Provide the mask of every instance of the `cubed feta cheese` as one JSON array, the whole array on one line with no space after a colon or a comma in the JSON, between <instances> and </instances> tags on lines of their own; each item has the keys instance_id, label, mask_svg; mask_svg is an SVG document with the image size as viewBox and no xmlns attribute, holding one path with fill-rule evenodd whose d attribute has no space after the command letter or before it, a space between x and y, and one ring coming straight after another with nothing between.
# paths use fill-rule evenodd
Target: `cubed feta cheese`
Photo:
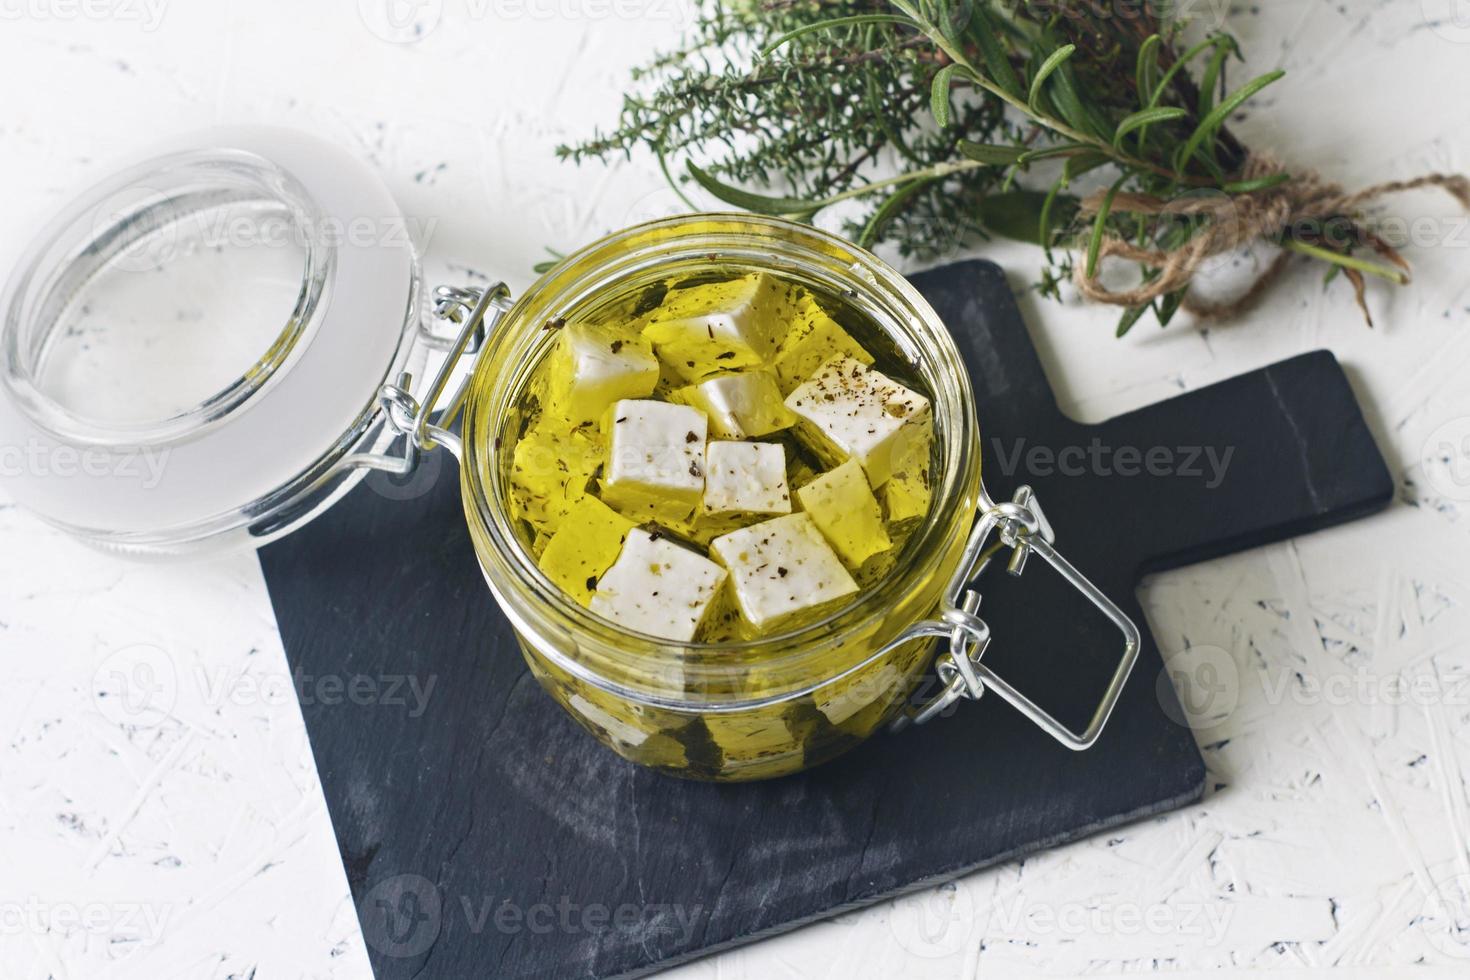
<instances>
[{"instance_id":1,"label":"cubed feta cheese","mask_svg":"<svg viewBox=\"0 0 1470 980\"><path fill-rule=\"evenodd\" d=\"M691 407L648 400L624 400L614 403L607 420L608 452L603 478L603 500L639 522L645 519L687 519L698 505L704 488L704 454L708 423L703 413Z\"/></svg>"},{"instance_id":2,"label":"cubed feta cheese","mask_svg":"<svg viewBox=\"0 0 1470 980\"><path fill-rule=\"evenodd\" d=\"M647 340L637 336L625 336L611 330L591 325L573 323L561 328L549 370L549 397L553 410L574 425L598 421L607 407L617 400L643 398L652 394L659 378L659 365Z\"/></svg>"},{"instance_id":3,"label":"cubed feta cheese","mask_svg":"<svg viewBox=\"0 0 1470 980\"><path fill-rule=\"evenodd\" d=\"M887 519L891 522L901 522L922 517L927 513L932 495L930 483L931 449L932 437L914 441L896 460L892 476L882 489Z\"/></svg>"},{"instance_id":4,"label":"cubed feta cheese","mask_svg":"<svg viewBox=\"0 0 1470 980\"><path fill-rule=\"evenodd\" d=\"M529 522L538 532L553 533L573 506L588 492L597 468L603 464L604 450L581 429L571 429L561 422L543 416L511 445L512 508L516 517Z\"/></svg>"},{"instance_id":5,"label":"cubed feta cheese","mask_svg":"<svg viewBox=\"0 0 1470 980\"><path fill-rule=\"evenodd\" d=\"M826 361L839 354L844 354L870 366L874 361L873 356L860 345L838 324L832 319L810 295L802 294L795 304L795 319L773 362L782 394L788 394L808 378Z\"/></svg>"},{"instance_id":6,"label":"cubed feta cheese","mask_svg":"<svg viewBox=\"0 0 1470 980\"><path fill-rule=\"evenodd\" d=\"M584 496L573 506L547 544L539 559L539 567L556 584L582 605L588 605L597 581L614 563L621 552L626 535L635 527L633 522L612 510L591 494Z\"/></svg>"},{"instance_id":7,"label":"cubed feta cheese","mask_svg":"<svg viewBox=\"0 0 1470 980\"><path fill-rule=\"evenodd\" d=\"M696 384L677 389L669 397L673 401L701 409L708 417L711 435L723 439L747 439L760 437L790 427L796 419L786 407L774 372L767 368L717 376Z\"/></svg>"},{"instance_id":8,"label":"cubed feta cheese","mask_svg":"<svg viewBox=\"0 0 1470 980\"><path fill-rule=\"evenodd\" d=\"M915 442L928 439L933 429L929 400L853 358L841 355L828 361L787 397L786 404L800 419L797 432L810 447L833 465L854 458L861 464L872 487L880 487L891 477L896 461L903 458Z\"/></svg>"},{"instance_id":9,"label":"cubed feta cheese","mask_svg":"<svg viewBox=\"0 0 1470 980\"><path fill-rule=\"evenodd\" d=\"M796 492L803 509L850 568L858 568L869 558L891 548L891 542L884 525L880 507L857 460L850 461L822 475Z\"/></svg>"},{"instance_id":10,"label":"cubed feta cheese","mask_svg":"<svg viewBox=\"0 0 1470 980\"><path fill-rule=\"evenodd\" d=\"M728 513L782 514L791 513L790 491L787 484L784 446L774 443L755 443L724 441L711 441L706 448L704 511L711 514Z\"/></svg>"},{"instance_id":11,"label":"cubed feta cheese","mask_svg":"<svg viewBox=\"0 0 1470 980\"><path fill-rule=\"evenodd\" d=\"M794 615L856 593L859 588L808 514L797 513L762 522L715 539L711 544L711 554L730 572L737 604L743 617L753 626L764 631Z\"/></svg>"},{"instance_id":12,"label":"cubed feta cheese","mask_svg":"<svg viewBox=\"0 0 1470 980\"><path fill-rule=\"evenodd\" d=\"M766 274L754 274L723 282L703 284L670 291L660 308L651 314L642 334L652 343L660 358L685 381L695 381L714 373L761 365L774 356L789 327L791 316L790 289Z\"/></svg>"},{"instance_id":13,"label":"cubed feta cheese","mask_svg":"<svg viewBox=\"0 0 1470 980\"><path fill-rule=\"evenodd\" d=\"M628 534L618 558L599 581L590 601L591 610L604 618L635 631L668 640L687 642L692 640L727 576L725 569L704 557L635 527Z\"/></svg>"}]
</instances>

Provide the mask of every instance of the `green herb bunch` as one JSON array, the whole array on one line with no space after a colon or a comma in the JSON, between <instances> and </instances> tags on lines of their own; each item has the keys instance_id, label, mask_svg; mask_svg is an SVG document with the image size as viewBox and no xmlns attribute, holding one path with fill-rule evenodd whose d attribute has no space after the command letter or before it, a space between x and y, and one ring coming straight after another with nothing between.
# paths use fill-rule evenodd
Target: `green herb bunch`
<instances>
[{"instance_id":1,"label":"green herb bunch","mask_svg":"<svg viewBox=\"0 0 1470 980\"><path fill-rule=\"evenodd\" d=\"M1283 76L1276 70L1231 87L1226 71L1240 50L1231 36L1218 31L1186 48L1169 0L741 0L703 5L685 43L637 71L615 128L557 152L577 162L648 150L692 209L679 184L690 179L726 204L807 221L829 206L846 205L846 233L863 246L891 240L905 256L933 257L977 236L997 234L1044 246L1048 262L1039 288L1052 296L1069 276L1088 297L1123 306L1119 336L1151 310L1163 325L1183 306L1204 313L1233 311L1190 300L1188 284L1204 260L1262 237L1284 246L1273 275L1288 254L1305 254L1347 276L1362 305L1365 274L1407 283L1407 264L1357 218L1358 205L1389 191L1430 184L1443 186L1470 207L1470 187L1462 178L1437 175L1348 195L1308 174L1297 178L1243 146L1226 124L1245 102ZM1101 284L1099 262L1111 255L1137 264L1138 286L1116 290ZM1074 181L1095 170L1092 194L1076 195Z\"/></svg>"}]
</instances>

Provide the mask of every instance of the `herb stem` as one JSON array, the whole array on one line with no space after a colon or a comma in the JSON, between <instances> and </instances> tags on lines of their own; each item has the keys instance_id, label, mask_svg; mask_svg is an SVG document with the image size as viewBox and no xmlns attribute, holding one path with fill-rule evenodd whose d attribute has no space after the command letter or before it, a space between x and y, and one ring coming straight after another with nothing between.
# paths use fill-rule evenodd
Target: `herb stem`
<instances>
[{"instance_id":1,"label":"herb stem","mask_svg":"<svg viewBox=\"0 0 1470 980\"><path fill-rule=\"evenodd\" d=\"M1120 165L1148 171L1158 176L1193 186L1217 186L1212 178L1187 175L1131 155L1116 148L1108 141L1081 131L1030 106L1027 101L1005 90L986 77L974 64L963 50L952 43L936 25L924 18L908 0L891 0L892 4L911 18L918 26L949 58L969 75L972 82L1048 129L1073 141L1090 145Z\"/></svg>"},{"instance_id":2,"label":"herb stem","mask_svg":"<svg viewBox=\"0 0 1470 980\"><path fill-rule=\"evenodd\" d=\"M1348 254L1334 251L1294 239L1286 239L1281 244L1285 249L1342 267L1378 277L1400 285L1407 285L1410 280L1408 274L1399 269L1367 261Z\"/></svg>"}]
</instances>

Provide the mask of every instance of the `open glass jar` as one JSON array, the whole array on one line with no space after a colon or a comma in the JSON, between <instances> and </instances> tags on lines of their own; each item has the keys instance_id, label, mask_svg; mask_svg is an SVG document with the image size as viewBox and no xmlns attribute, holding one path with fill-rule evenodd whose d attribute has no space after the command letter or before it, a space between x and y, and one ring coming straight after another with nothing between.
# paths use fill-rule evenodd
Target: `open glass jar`
<instances>
[{"instance_id":1,"label":"open glass jar","mask_svg":"<svg viewBox=\"0 0 1470 980\"><path fill-rule=\"evenodd\" d=\"M445 447L459 458L466 519L487 584L515 630L531 670L556 700L602 742L635 762L683 776L725 780L773 777L823 762L885 726L928 721L956 701L994 690L1071 748L1086 748L1098 737L1138 653L1135 626L1055 552L1041 508L1024 487L1011 502L994 503L983 490L974 397L957 349L934 311L900 275L868 252L804 224L747 215L700 214L664 219L613 234L567 258L515 302L504 287L437 289L432 317L419 317L419 269L396 206L371 174L335 149L301 135L274 130L235 130L207 135L119 176L69 208L40 239L12 279L5 297L0 441L91 460L66 479L32 466L8 482L17 499L45 520L90 543L135 555L168 555L270 541L320 512L370 469L408 472L422 453ZM615 626L570 599L542 573L510 513L505 458L518 438L520 394L557 339L544 324L590 317L655 283L716 270L723 276L765 271L823 294L840 296L922 380L933 407L932 501L886 574L819 620L758 640L714 644L672 643ZM1016 575L1033 551L1053 565L1119 626L1124 642L1118 667L1087 729L1071 732L986 667L981 658L990 639L970 583L1002 546ZM133 376L149 345L130 342L168 319L157 308L129 317L131 294L175 295L172 279L233 250L240 253L209 273L285 284L278 320L267 310L246 318L260 343L245 356L192 366L184 390L163 398ZM218 237L239 215L250 246L266 224L281 228L281 250L265 258ZM111 355L69 341L99 312L116 318L96 339ZM233 335L206 316L201 354L212 355ZM938 644L938 695L915 701L915 684L934 664ZM441 369L415 385L430 348L447 353ZM167 465L123 471L128 458L164 459ZM118 389L99 398L98 378ZM189 287L213 297L219 285ZM151 487L137 473L157 473Z\"/></svg>"}]
</instances>

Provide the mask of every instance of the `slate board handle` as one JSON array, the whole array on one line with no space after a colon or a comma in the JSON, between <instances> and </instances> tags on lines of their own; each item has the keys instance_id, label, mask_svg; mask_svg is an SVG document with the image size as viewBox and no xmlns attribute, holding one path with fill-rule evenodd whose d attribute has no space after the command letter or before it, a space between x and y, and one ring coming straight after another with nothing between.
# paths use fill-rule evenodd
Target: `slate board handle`
<instances>
[{"instance_id":1,"label":"slate board handle","mask_svg":"<svg viewBox=\"0 0 1470 980\"><path fill-rule=\"evenodd\" d=\"M1387 505L1394 495L1394 481L1358 405L1344 371L1332 353L1324 350L1304 354L1115 418L1093 428L1107 443L1136 446L1144 453L1157 446L1170 450L1175 471L1183 467L1190 450L1199 450L1193 464L1198 473L1171 473L1151 479L1153 521L1142 532L1140 573L1175 567L1270 543L1363 516Z\"/></svg>"}]
</instances>

